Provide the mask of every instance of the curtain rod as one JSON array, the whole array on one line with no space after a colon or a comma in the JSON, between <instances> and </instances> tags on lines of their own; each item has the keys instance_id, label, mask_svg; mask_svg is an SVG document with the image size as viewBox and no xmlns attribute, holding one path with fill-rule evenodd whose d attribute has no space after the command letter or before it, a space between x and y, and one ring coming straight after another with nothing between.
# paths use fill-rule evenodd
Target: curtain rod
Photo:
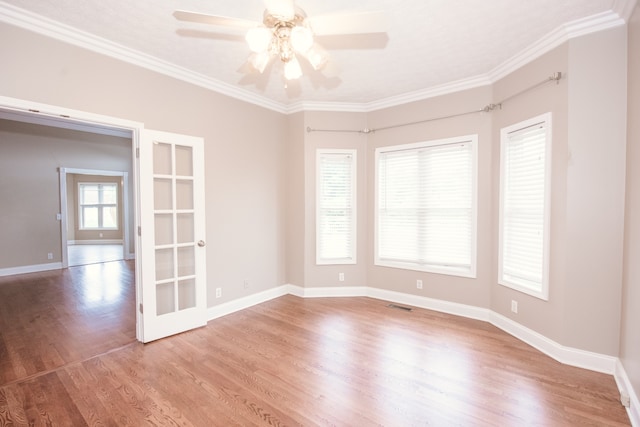
<instances>
[{"instance_id":1,"label":"curtain rod","mask_svg":"<svg viewBox=\"0 0 640 427\"><path fill-rule=\"evenodd\" d=\"M337 129L316 129L309 127L306 129L308 133L315 132L348 133L352 133L367 134L402 127L425 123L433 121L457 117L484 112L490 112L496 109L502 109L502 104L522 94L552 81L554 81L558 84L560 79L563 77L561 72L555 72L546 79L525 89L499 101L499 102L489 104L480 109L470 111L451 115L443 116L405 123L370 129L366 128L359 130Z\"/></svg>"}]
</instances>

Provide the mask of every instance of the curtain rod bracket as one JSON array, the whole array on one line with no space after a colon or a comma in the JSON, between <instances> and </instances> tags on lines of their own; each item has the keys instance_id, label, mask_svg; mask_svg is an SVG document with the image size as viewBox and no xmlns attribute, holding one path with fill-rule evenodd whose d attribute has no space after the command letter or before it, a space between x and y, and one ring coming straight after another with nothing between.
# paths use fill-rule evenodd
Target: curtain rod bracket
<instances>
[{"instance_id":1,"label":"curtain rod bracket","mask_svg":"<svg viewBox=\"0 0 640 427\"><path fill-rule=\"evenodd\" d=\"M554 81L556 81L556 84L559 84L559 82L562 78L562 72L555 72L551 77L550 75L549 80Z\"/></svg>"},{"instance_id":2,"label":"curtain rod bracket","mask_svg":"<svg viewBox=\"0 0 640 427\"><path fill-rule=\"evenodd\" d=\"M487 105L480 111L486 112L490 112L496 109L502 109L502 104L500 103L496 104L492 103Z\"/></svg>"}]
</instances>

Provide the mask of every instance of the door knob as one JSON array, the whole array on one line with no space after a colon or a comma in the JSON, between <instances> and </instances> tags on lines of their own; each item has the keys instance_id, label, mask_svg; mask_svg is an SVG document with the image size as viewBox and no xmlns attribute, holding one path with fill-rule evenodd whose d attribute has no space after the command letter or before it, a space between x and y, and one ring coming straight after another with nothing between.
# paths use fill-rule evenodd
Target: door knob
<instances>
[{"instance_id":1,"label":"door knob","mask_svg":"<svg viewBox=\"0 0 640 427\"><path fill-rule=\"evenodd\" d=\"M198 244L199 247L203 247L205 246L205 242L203 240L199 240L197 244Z\"/></svg>"}]
</instances>

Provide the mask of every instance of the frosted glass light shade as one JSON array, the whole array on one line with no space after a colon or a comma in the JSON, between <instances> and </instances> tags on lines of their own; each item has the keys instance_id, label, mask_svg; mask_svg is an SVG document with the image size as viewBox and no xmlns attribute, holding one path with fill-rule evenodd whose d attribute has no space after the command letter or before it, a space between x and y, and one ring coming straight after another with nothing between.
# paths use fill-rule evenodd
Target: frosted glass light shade
<instances>
[{"instance_id":1,"label":"frosted glass light shade","mask_svg":"<svg viewBox=\"0 0 640 427\"><path fill-rule=\"evenodd\" d=\"M284 75L287 80L294 80L302 76L302 71L299 63L297 58L293 57L292 59L285 63L284 68Z\"/></svg>"},{"instance_id":2,"label":"frosted glass light shade","mask_svg":"<svg viewBox=\"0 0 640 427\"><path fill-rule=\"evenodd\" d=\"M256 53L261 53L267 51L271 42L273 35L271 31L265 27L257 27L249 30L246 35L246 40L249 46L250 50Z\"/></svg>"},{"instance_id":3,"label":"frosted glass light shade","mask_svg":"<svg viewBox=\"0 0 640 427\"><path fill-rule=\"evenodd\" d=\"M310 29L306 27L302 26L295 26L291 31L290 39L292 47L299 53L305 53L312 47L313 43L313 35Z\"/></svg>"},{"instance_id":4,"label":"frosted glass light shade","mask_svg":"<svg viewBox=\"0 0 640 427\"><path fill-rule=\"evenodd\" d=\"M268 51L262 51L264 52L250 54L249 62L254 68L261 73L263 73L271 58L271 56Z\"/></svg>"},{"instance_id":5,"label":"frosted glass light shade","mask_svg":"<svg viewBox=\"0 0 640 427\"><path fill-rule=\"evenodd\" d=\"M314 44L308 51L305 56L314 69L317 70L323 67L327 63L329 56L327 52L321 47L317 44Z\"/></svg>"}]
</instances>

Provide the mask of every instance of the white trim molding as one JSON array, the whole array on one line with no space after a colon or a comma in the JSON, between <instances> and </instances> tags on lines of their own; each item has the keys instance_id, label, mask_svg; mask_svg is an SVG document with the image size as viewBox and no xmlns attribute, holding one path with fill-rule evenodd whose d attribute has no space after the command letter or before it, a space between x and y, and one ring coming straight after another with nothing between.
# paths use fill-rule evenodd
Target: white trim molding
<instances>
[{"instance_id":1,"label":"white trim molding","mask_svg":"<svg viewBox=\"0 0 640 427\"><path fill-rule=\"evenodd\" d=\"M289 294L289 285L283 285L278 287L270 289L254 294L237 299L207 308L207 320L210 321L236 312L273 299Z\"/></svg>"},{"instance_id":2,"label":"white trim molding","mask_svg":"<svg viewBox=\"0 0 640 427\"><path fill-rule=\"evenodd\" d=\"M55 262L53 263L39 264L14 267L4 268L0 268L0 277L13 275L39 272L62 269L62 262Z\"/></svg>"},{"instance_id":3,"label":"white trim molding","mask_svg":"<svg viewBox=\"0 0 640 427\"><path fill-rule=\"evenodd\" d=\"M623 395L629 396L630 406L626 408L628 414L631 422L631 425L635 427L640 427L640 400L634 389L621 361L619 359L616 363L614 377L621 394L621 399Z\"/></svg>"},{"instance_id":4,"label":"white trim molding","mask_svg":"<svg viewBox=\"0 0 640 427\"><path fill-rule=\"evenodd\" d=\"M121 239L97 239L95 240L68 240L67 243L69 245L99 245L104 244L102 245L113 244L123 244L123 240Z\"/></svg>"}]
</instances>

